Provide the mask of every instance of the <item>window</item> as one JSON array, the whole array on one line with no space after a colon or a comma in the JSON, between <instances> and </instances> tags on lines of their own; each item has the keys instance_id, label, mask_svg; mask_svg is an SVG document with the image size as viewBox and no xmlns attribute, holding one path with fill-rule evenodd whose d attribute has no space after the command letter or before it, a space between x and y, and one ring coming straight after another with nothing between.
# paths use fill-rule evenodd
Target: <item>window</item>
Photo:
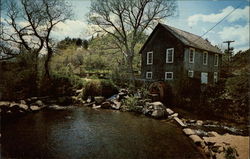
<instances>
[{"instance_id":1,"label":"window","mask_svg":"<svg viewBox=\"0 0 250 159\"><path fill-rule=\"evenodd\" d=\"M153 64L153 52L147 52L147 65L149 65Z\"/></svg>"},{"instance_id":2,"label":"window","mask_svg":"<svg viewBox=\"0 0 250 159\"><path fill-rule=\"evenodd\" d=\"M217 66L218 66L218 62L219 62L218 58L218 54L215 54L214 65Z\"/></svg>"},{"instance_id":3,"label":"window","mask_svg":"<svg viewBox=\"0 0 250 159\"><path fill-rule=\"evenodd\" d=\"M214 72L214 83L217 83L218 79L218 73L216 72Z\"/></svg>"},{"instance_id":4,"label":"window","mask_svg":"<svg viewBox=\"0 0 250 159\"><path fill-rule=\"evenodd\" d=\"M208 52L204 52L203 55L203 64L206 65L207 65L208 59Z\"/></svg>"},{"instance_id":5,"label":"window","mask_svg":"<svg viewBox=\"0 0 250 159\"><path fill-rule=\"evenodd\" d=\"M167 48L166 55L166 63L173 63L174 59L174 48L169 48L168 50Z\"/></svg>"},{"instance_id":6,"label":"window","mask_svg":"<svg viewBox=\"0 0 250 159\"><path fill-rule=\"evenodd\" d=\"M194 71L192 70L188 70L188 77L193 78L194 76Z\"/></svg>"},{"instance_id":7,"label":"window","mask_svg":"<svg viewBox=\"0 0 250 159\"><path fill-rule=\"evenodd\" d=\"M152 79L152 72L146 72L146 79Z\"/></svg>"},{"instance_id":8,"label":"window","mask_svg":"<svg viewBox=\"0 0 250 159\"><path fill-rule=\"evenodd\" d=\"M195 49L191 48L190 47L189 54L189 63L194 63L195 53Z\"/></svg>"},{"instance_id":9,"label":"window","mask_svg":"<svg viewBox=\"0 0 250 159\"><path fill-rule=\"evenodd\" d=\"M165 72L165 80L173 80L173 72Z\"/></svg>"}]
</instances>

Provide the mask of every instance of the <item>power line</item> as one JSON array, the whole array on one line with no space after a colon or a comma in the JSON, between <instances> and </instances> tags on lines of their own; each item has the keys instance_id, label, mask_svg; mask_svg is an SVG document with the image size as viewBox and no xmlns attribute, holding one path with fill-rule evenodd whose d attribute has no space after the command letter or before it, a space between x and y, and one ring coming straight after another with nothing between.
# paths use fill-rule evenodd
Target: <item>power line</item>
<instances>
[{"instance_id":1,"label":"power line","mask_svg":"<svg viewBox=\"0 0 250 159\"><path fill-rule=\"evenodd\" d=\"M205 35L210 31L213 29L225 19L230 15L237 9L242 5L240 4L244 4L242 3L241 3L235 8L233 9L235 10L233 10L218 22L211 28L198 38L193 42L195 42L201 38Z\"/></svg>"}]
</instances>

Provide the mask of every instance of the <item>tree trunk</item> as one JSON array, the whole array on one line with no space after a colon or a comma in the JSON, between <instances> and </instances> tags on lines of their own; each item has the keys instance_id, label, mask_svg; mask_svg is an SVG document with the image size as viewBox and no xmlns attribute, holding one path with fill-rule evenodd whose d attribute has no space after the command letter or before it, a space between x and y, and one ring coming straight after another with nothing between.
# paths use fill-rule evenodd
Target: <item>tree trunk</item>
<instances>
[{"instance_id":1,"label":"tree trunk","mask_svg":"<svg viewBox=\"0 0 250 159\"><path fill-rule=\"evenodd\" d=\"M130 80L132 85L135 86L135 78L133 66L133 56L129 56L127 57L128 67L128 71L130 75Z\"/></svg>"},{"instance_id":2,"label":"tree trunk","mask_svg":"<svg viewBox=\"0 0 250 159\"><path fill-rule=\"evenodd\" d=\"M50 78L49 63L51 59L53 51L52 50L49 46L48 48L48 52L47 57L45 61L44 68L45 66L45 77L49 79L50 79Z\"/></svg>"}]
</instances>

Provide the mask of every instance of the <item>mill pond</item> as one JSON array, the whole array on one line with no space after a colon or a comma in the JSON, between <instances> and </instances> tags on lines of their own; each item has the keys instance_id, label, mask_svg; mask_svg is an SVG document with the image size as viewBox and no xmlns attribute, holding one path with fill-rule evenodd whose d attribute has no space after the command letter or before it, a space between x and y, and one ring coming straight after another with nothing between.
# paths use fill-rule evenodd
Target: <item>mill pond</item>
<instances>
[{"instance_id":1,"label":"mill pond","mask_svg":"<svg viewBox=\"0 0 250 159\"><path fill-rule=\"evenodd\" d=\"M190 139L183 135L182 131L175 123L160 121L140 115L136 115L132 113L122 112L114 110L96 109L85 107L78 107L70 106L60 110L44 110L7 121L1 121L2 136L1 139L1 158L76 158L136 158L179 158L183 159L198 158L203 158L201 154L196 148L194 144Z\"/></svg>"}]
</instances>

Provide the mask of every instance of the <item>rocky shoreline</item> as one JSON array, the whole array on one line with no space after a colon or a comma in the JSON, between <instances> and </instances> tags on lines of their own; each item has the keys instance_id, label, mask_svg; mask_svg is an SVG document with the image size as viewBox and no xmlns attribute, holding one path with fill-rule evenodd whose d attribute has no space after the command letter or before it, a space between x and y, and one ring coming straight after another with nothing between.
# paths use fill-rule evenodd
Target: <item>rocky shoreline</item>
<instances>
[{"instance_id":1,"label":"rocky shoreline","mask_svg":"<svg viewBox=\"0 0 250 159\"><path fill-rule=\"evenodd\" d=\"M246 158L249 154L248 150L249 146L249 136L240 136L228 134L221 135L216 132L212 131L206 132L198 129L194 129L194 125L201 127L207 124L201 120L189 120L182 118L178 118L179 115L169 108L165 107L161 102L157 101L153 101L150 99L144 99L140 97L140 94L133 95L138 102L132 109L124 101L131 97L131 94L125 89L121 89L119 93L107 99L101 96L90 97L85 101L83 100L82 95L83 90L76 90L75 96L67 97L62 97L48 101L48 98L44 98L32 97L27 99L14 102L6 101L0 101L0 110L1 116L11 116L15 115L28 113L32 112L36 112L46 108L56 109L59 110L63 108L56 103L70 103L73 105L86 106L94 108L92 109L97 109L101 108L106 109L110 109L124 111L133 111L157 119L167 119L167 122L172 121L176 122L182 129L184 134L190 138L201 152L209 158L214 159L224 159L227 155L232 156L236 158ZM238 143L235 141L241 141L240 145L234 143ZM230 138L233 140L228 140Z\"/></svg>"}]
</instances>

